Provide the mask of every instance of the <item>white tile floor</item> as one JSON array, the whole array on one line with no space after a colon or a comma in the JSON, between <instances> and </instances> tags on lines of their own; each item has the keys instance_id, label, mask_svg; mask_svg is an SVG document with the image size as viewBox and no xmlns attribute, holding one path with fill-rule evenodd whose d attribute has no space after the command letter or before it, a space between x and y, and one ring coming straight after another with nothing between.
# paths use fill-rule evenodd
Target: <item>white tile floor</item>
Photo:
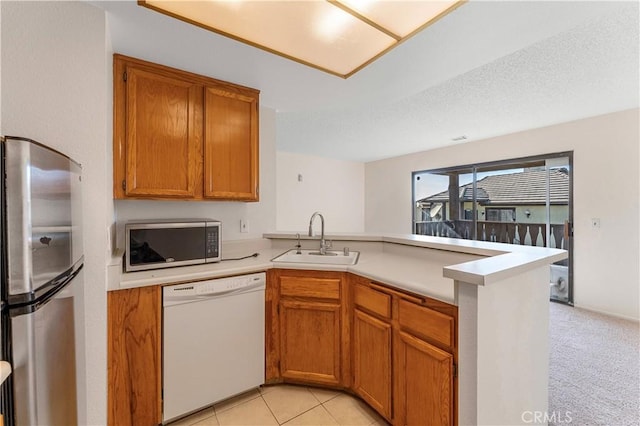
<instances>
[{"instance_id":1,"label":"white tile floor","mask_svg":"<svg viewBox=\"0 0 640 426\"><path fill-rule=\"evenodd\" d=\"M352 396L342 392L310 387L289 385L276 385L262 387L222 402L171 424L171 426L189 426L194 425L203 426L250 425L254 426L281 425L293 426L312 425L320 426L329 425L344 425L361 426L378 425L383 426L389 424L363 402Z\"/></svg>"}]
</instances>

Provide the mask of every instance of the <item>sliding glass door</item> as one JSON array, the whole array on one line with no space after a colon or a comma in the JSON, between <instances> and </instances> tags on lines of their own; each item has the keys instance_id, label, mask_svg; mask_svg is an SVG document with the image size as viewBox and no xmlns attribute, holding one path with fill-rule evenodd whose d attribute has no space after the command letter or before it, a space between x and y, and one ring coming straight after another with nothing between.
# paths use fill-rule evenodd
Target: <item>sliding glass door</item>
<instances>
[{"instance_id":1,"label":"sliding glass door","mask_svg":"<svg viewBox=\"0 0 640 426\"><path fill-rule=\"evenodd\" d=\"M571 219L572 215L571 152L543 156L417 172L413 173L414 204L413 233L423 235L440 236L523 245L569 249L569 259L552 266L550 272L550 299L571 304L573 299L571 269Z\"/></svg>"}]
</instances>

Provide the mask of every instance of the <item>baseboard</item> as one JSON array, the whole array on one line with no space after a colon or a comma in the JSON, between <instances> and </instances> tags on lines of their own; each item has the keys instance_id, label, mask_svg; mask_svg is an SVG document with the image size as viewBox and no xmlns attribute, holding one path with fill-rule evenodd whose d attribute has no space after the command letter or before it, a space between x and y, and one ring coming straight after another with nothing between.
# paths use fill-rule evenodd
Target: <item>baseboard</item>
<instances>
[{"instance_id":1,"label":"baseboard","mask_svg":"<svg viewBox=\"0 0 640 426\"><path fill-rule=\"evenodd\" d=\"M609 316L617 318L631 321L636 322L640 322L640 318L636 318L615 313L606 311L592 307L582 305L574 304L574 308L576 308L592 312Z\"/></svg>"}]
</instances>

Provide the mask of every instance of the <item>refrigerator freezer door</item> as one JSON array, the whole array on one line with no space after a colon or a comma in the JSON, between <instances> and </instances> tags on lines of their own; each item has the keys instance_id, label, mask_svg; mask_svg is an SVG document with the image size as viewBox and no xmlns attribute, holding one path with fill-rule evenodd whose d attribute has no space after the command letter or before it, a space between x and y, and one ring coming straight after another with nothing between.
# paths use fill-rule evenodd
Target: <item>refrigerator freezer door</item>
<instances>
[{"instance_id":1,"label":"refrigerator freezer door","mask_svg":"<svg viewBox=\"0 0 640 426\"><path fill-rule=\"evenodd\" d=\"M29 140L7 136L4 141L6 185L5 193L8 270L7 302L11 305L31 302L48 290L43 287L51 280L68 271L82 256L81 213L81 169L79 165L62 154Z\"/></svg>"},{"instance_id":2,"label":"refrigerator freezer door","mask_svg":"<svg viewBox=\"0 0 640 426\"><path fill-rule=\"evenodd\" d=\"M13 338L12 355L15 425L77 425L75 348L74 321L74 286L79 284L77 278L68 283L62 290L32 313L17 315L10 318Z\"/></svg>"}]
</instances>

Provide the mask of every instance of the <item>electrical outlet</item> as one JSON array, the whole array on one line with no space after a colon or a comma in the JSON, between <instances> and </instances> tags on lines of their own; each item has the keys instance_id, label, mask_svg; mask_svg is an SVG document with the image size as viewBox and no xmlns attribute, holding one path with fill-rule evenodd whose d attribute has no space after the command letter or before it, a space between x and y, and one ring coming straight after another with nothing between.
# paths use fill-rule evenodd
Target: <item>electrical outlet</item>
<instances>
[{"instance_id":1,"label":"electrical outlet","mask_svg":"<svg viewBox=\"0 0 640 426\"><path fill-rule=\"evenodd\" d=\"M247 220L243 219L241 219L240 222L240 232L243 233L248 233L249 231L249 223Z\"/></svg>"}]
</instances>

